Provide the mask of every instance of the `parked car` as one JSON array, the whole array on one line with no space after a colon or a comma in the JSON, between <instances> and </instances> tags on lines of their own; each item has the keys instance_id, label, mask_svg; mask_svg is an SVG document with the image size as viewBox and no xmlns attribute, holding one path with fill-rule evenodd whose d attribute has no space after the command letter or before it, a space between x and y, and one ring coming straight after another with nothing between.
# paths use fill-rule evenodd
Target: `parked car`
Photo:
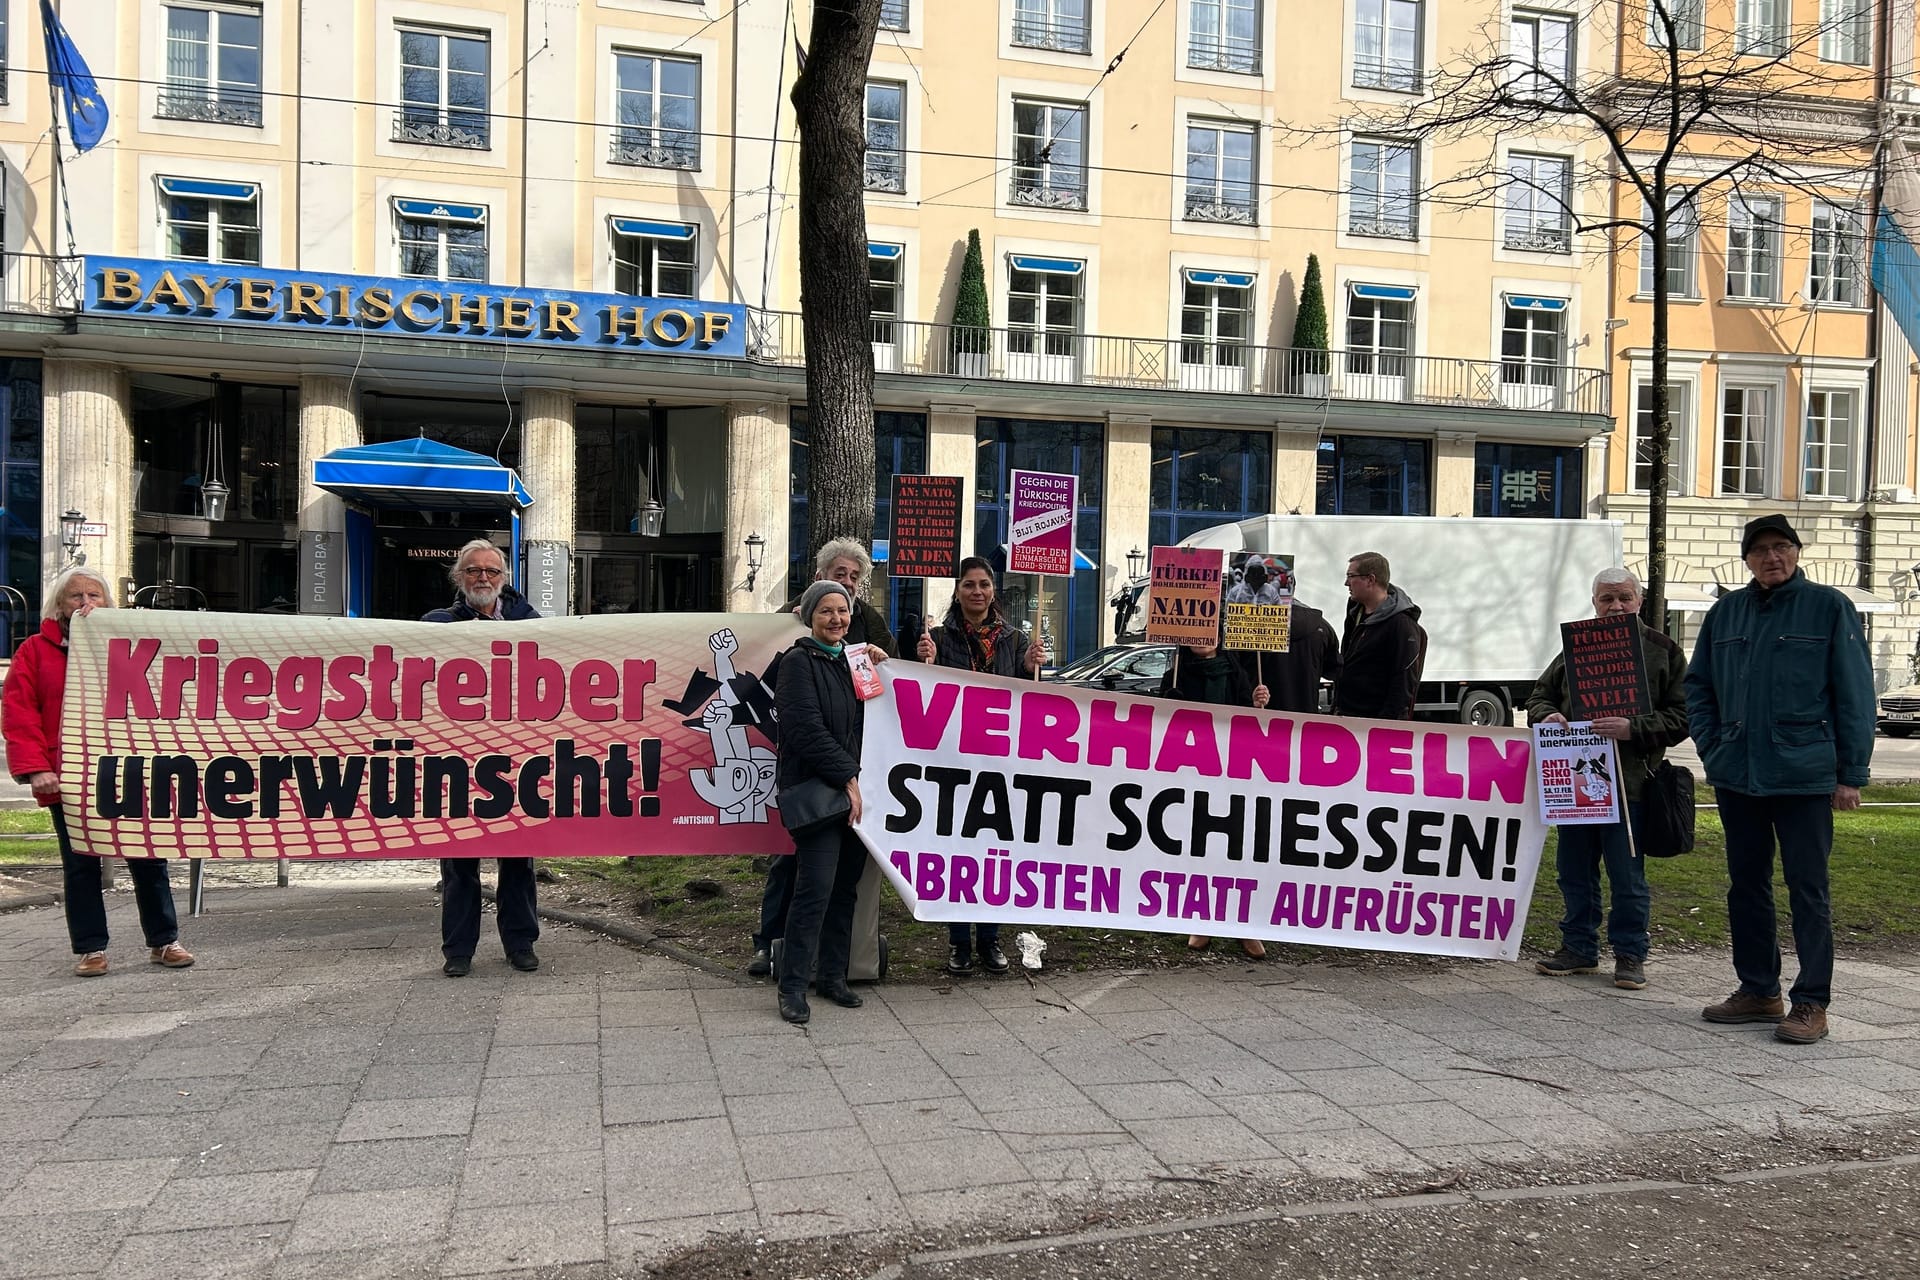
<instances>
[{"instance_id":1,"label":"parked car","mask_svg":"<svg viewBox=\"0 0 1920 1280\"><path fill-rule=\"evenodd\" d=\"M1103 647L1072 663L1046 674L1046 680L1082 687L1134 694L1157 694L1162 680L1172 663L1175 647L1170 645L1116 645Z\"/></svg>"},{"instance_id":2,"label":"parked car","mask_svg":"<svg viewBox=\"0 0 1920 1280\"><path fill-rule=\"evenodd\" d=\"M1920 730L1920 683L1889 690L1879 698L1878 729L1889 737L1908 738Z\"/></svg>"}]
</instances>

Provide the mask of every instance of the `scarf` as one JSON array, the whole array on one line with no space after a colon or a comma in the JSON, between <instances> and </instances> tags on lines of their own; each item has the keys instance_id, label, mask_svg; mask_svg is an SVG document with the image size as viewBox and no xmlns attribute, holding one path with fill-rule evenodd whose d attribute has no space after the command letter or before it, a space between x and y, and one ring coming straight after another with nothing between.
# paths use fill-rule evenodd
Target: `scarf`
<instances>
[{"instance_id":1,"label":"scarf","mask_svg":"<svg viewBox=\"0 0 1920 1280\"><path fill-rule=\"evenodd\" d=\"M1229 697L1231 661L1223 654L1217 652L1212 658L1202 659L1183 654L1183 665L1191 669L1197 678L1202 702L1213 705L1226 705Z\"/></svg>"},{"instance_id":2,"label":"scarf","mask_svg":"<svg viewBox=\"0 0 1920 1280\"><path fill-rule=\"evenodd\" d=\"M833 658L838 658L842 656L845 646L844 642L830 646L821 642L811 635L803 637L804 642Z\"/></svg>"},{"instance_id":3,"label":"scarf","mask_svg":"<svg viewBox=\"0 0 1920 1280\"><path fill-rule=\"evenodd\" d=\"M1003 622L991 611L982 624L977 627L961 616L958 621L972 658L972 669L976 672L993 673L994 655L1003 631Z\"/></svg>"}]
</instances>

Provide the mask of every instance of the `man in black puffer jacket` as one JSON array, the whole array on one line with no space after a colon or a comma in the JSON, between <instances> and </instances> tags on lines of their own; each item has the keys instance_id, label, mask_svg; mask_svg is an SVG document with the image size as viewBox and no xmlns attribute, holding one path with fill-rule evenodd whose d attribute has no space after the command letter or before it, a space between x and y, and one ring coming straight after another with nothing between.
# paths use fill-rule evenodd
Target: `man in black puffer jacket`
<instances>
[{"instance_id":1,"label":"man in black puffer jacket","mask_svg":"<svg viewBox=\"0 0 1920 1280\"><path fill-rule=\"evenodd\" d=\"M1420 608L1390 582L1390 567L1385 556L1368 551L1350 559L1346 578L1350 596L1341 648L1341 670L1335 686L1335 710L1340 716L1385 720L1411 720L1417 696L1423 643L1419 624Z\"/></svg>"}]
</instances>

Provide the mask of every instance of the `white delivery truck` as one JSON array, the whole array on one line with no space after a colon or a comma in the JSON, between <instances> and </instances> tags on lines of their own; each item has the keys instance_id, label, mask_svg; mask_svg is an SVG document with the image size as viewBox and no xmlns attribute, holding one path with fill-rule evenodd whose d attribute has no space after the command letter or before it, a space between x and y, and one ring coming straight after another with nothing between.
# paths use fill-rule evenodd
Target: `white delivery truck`
<instances>
[{"instance_id":1,"label":"white delivery truck","mask_svg":"<svg viewBox=\"0 0 1920 1280\"><path fill-rule=\"evenodd\" d=\"M1419 608L1429 642L1417 704L1420 712L1472 724L1509 724L1538 676L1561 650L1560 623L1591 615L1591 580L1600 569L1621 565L1621 527L1618 521L1591 520L1275 515L1222 525L1188 536L1181 545L1274 553L1293 557L1297 599L1323 612L1338 633L1348 600L1343 576L1350 556L1375 551L1389 559L1393 580ZM1145 616L1144 578L1126 588L1134 603L1121 639L1139 639Z\"/></svg>"}]
</instances>

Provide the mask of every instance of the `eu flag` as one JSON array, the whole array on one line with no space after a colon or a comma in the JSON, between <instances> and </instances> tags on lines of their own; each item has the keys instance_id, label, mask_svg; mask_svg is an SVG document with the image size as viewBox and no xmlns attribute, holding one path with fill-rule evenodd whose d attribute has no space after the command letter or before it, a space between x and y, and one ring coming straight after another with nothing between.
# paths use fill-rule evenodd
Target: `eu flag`
<instances>
[{"instance_id":1,"label":"eu flag","mask_svg":"<svg viewBox=\"0 0 1920 1280\"><path fill-rule=\"evenodd\" d=\"M40 0L46 46L49 81L53 88L63 92L67 119L74 144L82 154L101 142L109 122L109 111L93 74L54 13L50 0Z\"/></svg>"}]
</instances>

